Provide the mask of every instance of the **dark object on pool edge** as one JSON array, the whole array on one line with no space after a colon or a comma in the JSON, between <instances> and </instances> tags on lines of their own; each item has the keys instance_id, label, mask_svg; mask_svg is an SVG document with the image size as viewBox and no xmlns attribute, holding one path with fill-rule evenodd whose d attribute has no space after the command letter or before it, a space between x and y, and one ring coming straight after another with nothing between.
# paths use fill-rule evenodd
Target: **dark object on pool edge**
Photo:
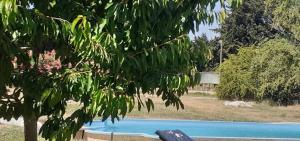
<instances>
[{"instance_id":1,"label":"dark object on pool edge","mask_svg":"<svg viewBox=\"0 0 300 141\"><path fill-rule=\"evenodd\" d=\"M158 135L161 140L166 141L193 141L193 139L192 139L184 133L182 131L178 130L157 130L155 133Z\"/></svg>"}]
</instances>

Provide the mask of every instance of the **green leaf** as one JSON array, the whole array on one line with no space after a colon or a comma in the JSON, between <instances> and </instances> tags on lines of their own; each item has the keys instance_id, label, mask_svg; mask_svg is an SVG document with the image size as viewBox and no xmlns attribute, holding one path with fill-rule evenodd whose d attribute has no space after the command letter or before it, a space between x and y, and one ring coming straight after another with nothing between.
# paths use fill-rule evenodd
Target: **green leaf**
<instances>
[{"instance_id":1,"label":"green leaf","mask_svg":"<svg viewBox=\"0 0 300 141\"><path fill-rule=\"evenodd\" d=\"M43 93L41 97L41 100L44 101L51 95L52 91L52 89L46 89Z\"/></svg>"},{"instance_id":2,"label":"green leaf","mask_svg":"<svg viewBox=\"0 0 300 141\"><path fill-rule=\"evenodd\" d=\"M51 98L50 96L49 106L52 107L53 107L60 102L61 98L61 95L58 93L52 93Z\"/></svg>"},{"instance_id":3,"label":"green leaf","mask_svg":"<svg viewBox=\"0 0 300 141\"><path fill-rule=\"evenodd\" d=\"M78 15L73 21L71 27L71 31L74 32L75 32L76 28L77 23L78 25L79 20L83 19L83 16L82 15Z\"/></svg>"}]
</instances>

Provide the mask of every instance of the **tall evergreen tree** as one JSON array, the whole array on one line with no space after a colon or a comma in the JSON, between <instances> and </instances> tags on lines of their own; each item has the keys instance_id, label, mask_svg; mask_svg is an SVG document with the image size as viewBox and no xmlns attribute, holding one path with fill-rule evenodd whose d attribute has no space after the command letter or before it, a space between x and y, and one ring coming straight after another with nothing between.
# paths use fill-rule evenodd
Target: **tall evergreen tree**
<instances>
[{"instance_id":1,"label":"tall evergreen tree","mask_svg":"<svg viewBox=\"0 0 300 141\"><path fill-rule=\"evenodd\" d=\"M225 19L224 23L221 24L221 28L218 30L221 34L221 40L223 40L225 57L226 57L228 53L237 53L237 49L241 46L247 46L258 43L267 38L272 37L278 32L272 28L270 24L272 22L270 14L266 13L265 7L266 8L264 0L244 0L243 4L237 8L231 8L231 12L228 18Z\"/></svg>"},{"instance_id":2,"label":"tall evergreen tree","mask_svg":"<svg viewBox=\"0 0 300 141\"><path fill-rule=\"evenodd\" d=\"M220 46L218 43L219 39L223 41L223 48L222 53L224 59L228 58L228 54L237 54L239 47L246 47L257 44L260 44L268 40L277 36L283 37L299 45L300 29L300 1L296 0L244 0L243 4L239 7L235 8L230 8L231 12L222 24L220 28L214 30L222 35L221 36L210 41L208 44L213 45L210 49L213 55L212 59L208 61L207 68L205 69L211 69L216 67L219 63Z\"/></svg>"}]
</instances>

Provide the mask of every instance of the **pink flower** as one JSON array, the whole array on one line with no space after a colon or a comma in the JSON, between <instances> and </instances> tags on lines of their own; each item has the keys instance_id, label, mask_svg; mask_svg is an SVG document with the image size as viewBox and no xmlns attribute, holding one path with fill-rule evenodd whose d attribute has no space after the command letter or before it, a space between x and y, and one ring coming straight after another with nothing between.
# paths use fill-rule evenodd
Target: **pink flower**
<instances>
[{"instance_id":1,"label":"pink flower","mask_svg":"<svg viewBox=\"0 0 300 141\"><path fill-rule=\"evenodd\" d=\"M40 62L38 71L41 72L45 73L48 72L52 72L52 71L61 69L62 65L61 64L60 58L56 59L55 60L56 51L54 50L50 51L43 52L45 53L41 55L40 59L39 63Z\"/></svg>"}]
</instances>

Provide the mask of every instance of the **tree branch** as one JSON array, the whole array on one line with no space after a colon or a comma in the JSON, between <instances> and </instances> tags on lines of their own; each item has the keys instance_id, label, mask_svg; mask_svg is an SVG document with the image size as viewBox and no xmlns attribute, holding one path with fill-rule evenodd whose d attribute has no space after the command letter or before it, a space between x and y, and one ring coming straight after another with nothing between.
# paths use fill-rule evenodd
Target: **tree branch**
<instances>
[{"instance_id":1,"label":"tree branch","mask_svg":"<svg viewBox=\"0 0 300 141\"><path fill-rule=\"evenodd\" d=\"M179 40L179 39L184 37L185 36L187 35L185 34L181 34L183 35L180 35L163 43L158 45L156 45L153 47L148 48L145 50L149 50L161 47L162 46L170 43L174 41ZM145 51L139 51L139 52L132 54L134 55L130 55L128 56L133 57L144 52Z\"/></svg>"}]
</instances>

